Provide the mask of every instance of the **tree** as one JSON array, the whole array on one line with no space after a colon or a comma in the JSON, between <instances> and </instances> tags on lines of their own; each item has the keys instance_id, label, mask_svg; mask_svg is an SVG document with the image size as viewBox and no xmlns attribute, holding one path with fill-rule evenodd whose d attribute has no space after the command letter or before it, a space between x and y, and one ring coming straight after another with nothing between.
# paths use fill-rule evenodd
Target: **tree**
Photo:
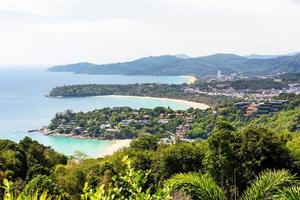
<instances>
[{"instance_id":1,"label":"tree","mask_svg":"<svg viewBox=\"0 0 300 200\"><path fill-rule=\"evenodd\" d=\"M237 134L236 139L234 143L234 152L237 156L236 167L236 178L237 176L236 184L240 186L238 187L243 190L247 183L252 180L262 171L269 169L279 169L290 168L291 164L291 159L288 148L286 147L287 139L286 137L272 132L266 129L259 127L248 127L242 131Z\"/></svg>"},{"instance_id":2,"label":"tree","mask_svg":"<svg viewBox=\"0 0 300 200\"><path fill-rule=\"evenodd\" d=\"M236 166L236 155L234 150L233 145L235 141L235 130L229 123L221 121L217 125L212 135L208 138L208 142L209 150L206 155L204 162L206 168L215 180L219 183L224 187L229 184L230 186L233 182L232 179L234 172L234 166Z\"/></svg>"},{"instance_id":3,"label":"tree","mask_svg":"<svg viewBox=\"0 0 300 200\"><path fill-rule=\"evenodd\" d=\"M123 157L122 161L126 166L124 170L117 175L112 177L113 183L106 188L104 184L95 191L86 184L84 188L84 193L81 197L82 200L96 200L100 199L107 200L127 199L136 200L169 200L170 198L168 188L158 190L153 194L150 193L150 188L146 189L145 190L144 186L147 181L147 177L150 171L143 173L142 171L136 170L132 167L131 162L127 157Z\"/></svg>"},{"instance_id":4,"label":"tree","mask_svg":"<svg viewBox=\"0 0 300 200\"><path fill-rule=\"evenodd\" d=\"M20 195L21 199L29 199L37 193L38 197L39 196L45 191L47 191L48 194L52 196L58 196L56 197L63 195L63 193L59 188L57 184L52 179L47 176L43 175L38 175L29 182L21 193Z\"/></svg>"},{"instance_id":5,"label":"tree","mask_svg":"<svg viewBox=\"0 0 300 200\"><path fill-rule=\"evenodd\" d=\"M157 149L158 137L156 136L151 135L147 135L137 139L133 140L130 145L131 148L137 150L155 150Z\"/></svg>"},{"instance_id":6,"label":"tree","mask_svg":"<svg viewBox=\"0 0 300 200\"><path fill-rule=\"evenodd\" d=\"M11 179L15 179L19 177L21 178L25 178L26 177L27 169L28 169L26 161L26 153L17 143L7 140L0 140L0 150L1 148L0 155L0 171L1 171L7 176Z\"/></svg>"},{"instance_id":7,"label":"tree","mask_svg":"<svg viewBox=\"0 0 300 200\"><path fill-rule=\"evenodd\" d=\"M36 141L33 141L30 137L26 137L22 140L21 140L19 144L26 153L26 161L28 168L27 177L28 181L38 174L49 175L52 168L58 164L66 164L68 158L64 155L56 152L52 149L49 147L45 147L44 145L40 144Z\"/></svg>"},{"instance_id":8,"label":"tree","mask_svg":"<svg viewBox=\"0 0 300 200\"><path fill-rule=\"evenodd\" d=\"M216 183L209 175L205 174L203 175L195 173L189 173L185 174L178 174L174 176L166 182L166 185L172 189L172 191L180 190L185 192L189 195L190 195L193 200L226 200L226 196L225 193Z\"/></svg>"},{"instance_id":9,"label":"tree","mask_svg":"<svg viewBox=\"0 0 300 200\"><path fill-rule=\"evenodd\" d=\"M72 156L71 155L71 159L73 159L80 162L81 161L82 161L88 158L88 155L83 152L76 150Z\"/></svg>"},{"instance_id":10,"label":"tree","mask_svg":"<svg viewBox=\"0 0 300 200\"><path fill-rule=\"evenodd\" d=\"M278 197L283 194L283 190L284 192L285 190L287 195L287 189L290 193L292 191L294 186L299 186L299 182L300 181L296 180L296 176L290 174L288 171L284 170L274 171L268 170L266 171L261 173L259 177L248 187L244 193L241 198L241 200L254 200L269 199L273 199Z\"/></svg>"},{"instance_id":11,"label":"tree","mask_svg":"<svg viewBox=\"0 0 300 200\"><path fill-rule=\"evenodd\" d=\"M157 157L153 166L152 173L154 173L156 177L157 183L171 177L173 175L177 173L191 172L194 171L200 172L204 169L203 160L207 151L207 146L206 142L191 143L183 142L184 143L179 143L175 145L171 145L160 149L156 152L156 157Z\"/></svg>"},{"instance_id":12,"label":"tree","mask_svg":"<svg viewBox=\"0 0 300 200\"><path fill-rule=\"evenodd\" d=\"M287 137L276 134L264 128L251 126L243 129L240 131L234 131L233 127L226 123L223 122L218 125L213 134L208 140L209 150L206 156L204 163L209 172L214 178L219 183L224 187L225 187L227 192L232 193L233 196L237 196L238 188L240 191L244 190L248 182L252 180L262 171L266 169L278 169L289 168L292 159L289 154L289 150L285 146L288 139Z\"/></svg>"},{"instance_id":13,"label":"tree","mask_svg":"<svg viewBox=\"0 0 300 200\"><path fill-rule=\"evenodd\" d=\"M61 197L59 196L50 196L47 191L43 191L39 196L39 192L36 191L35 193L30 196L26 197L20 196L15 195L15 193L13 187L13 183L10 182L6 179L4 179L3 182L3 188L5 189L3 197L3 200L25 200L29 199L32 200L61 200Z\"/></svg>"},{"instance_id":14,"label":"tree","mask_svg":"<svg viewBox=\"0 0 300 200\"><path fill-rule=\"evenodd\" d=\"M240 199L241 200L253 200L282 199L287 200L298 199L300 193L299 186L300 186L299 182L294 175L291 175L288 171L284 170L272 171L274 170L268 170L261 173L249 187L245 190ZM191 196L195 200L199 199L204 200L226 200L225 192L219 187L209 175L205 174L204 175L193 173L189 173L187 174L179 174L166 181L166 186L170 187L171 191L181 190L185 192Z\"/></svg>"},{"instance_id":15,"label":"tree","mask_svg":"<svg viewBox=\"0 0 300 200\"><path fill-rule=\"evenodd\" d=\"M282 190L281 191L278 195L275 196L275 199L282 200L299 200L300 198L300 186L294 186L292 187L286 188Z\"/></svg>"},{"instance_id":16,"label":"tree","mask_svg":"<svg viewBox=\"0 0 300 200\"><path fill-rule=\"evenodd\" d=\"M293 159L293 167L296 171L298 174L300 171L300 136L298 135L296 136L295 136L287 143L287 147L290 151L290 154Z\"/></svg>"},{"instance_id":17,"label":"tree","mask_svg":"<svg viewBox=\"0 0 300 200\"><path fill-rule=\"evenodd\" d=\"M24 158L22 154L20 152L11 150L5 150L1 152L0 155L2 162L0 168L1 169L5 172L6 175L12 178L23 177L24 177L24 174L22 173L26 173L26 162L24 162Z\"/></svg>"}]
</instances>

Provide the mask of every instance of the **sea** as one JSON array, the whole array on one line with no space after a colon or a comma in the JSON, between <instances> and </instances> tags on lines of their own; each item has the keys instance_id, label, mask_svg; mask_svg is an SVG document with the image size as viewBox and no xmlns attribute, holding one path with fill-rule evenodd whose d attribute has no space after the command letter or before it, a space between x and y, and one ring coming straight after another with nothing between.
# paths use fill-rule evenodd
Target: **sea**
<instances>
[{"instance_id":1,"label":"sea","mask_svg":"<svg viewBox=\"0 0 300 200\"><path fill-rule=\"evenodd\" d=\"M70 109L74 111L86 111L108 107L128 106L134 108L153 108L159 106L169 107L182 110L187 109L189 105L179 102L168 101L148 98L143 99L112 96L72 98L50 98L45 96L53 87L66 85L81 84L122 84L145 83L158 83L179 84L188 82L188 78L181 76L136 76L114 75L92 75L78 74L63 72L48 72L43 69L0 69L0 139L9 139L17 142L28 136L42 144L49 146L57 151L71 156L76 151L80 151L94 158L111 145L113 141L89 139L78 139L62 137L46 136L39 133L29 133L28 130L39 129L43 126L47 125L57 112L61 112Z\"/></svg>"}]
</instances>

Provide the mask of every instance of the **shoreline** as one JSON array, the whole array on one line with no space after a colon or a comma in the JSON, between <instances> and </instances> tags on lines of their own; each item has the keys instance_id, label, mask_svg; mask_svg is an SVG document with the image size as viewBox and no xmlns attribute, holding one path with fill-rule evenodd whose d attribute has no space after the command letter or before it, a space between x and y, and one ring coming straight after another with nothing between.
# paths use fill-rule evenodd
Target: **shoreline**
<instances>
[{"instance_id":1,"label":"shoreline","mask_svg":"<svg viewBox=\"0 0 300 200\"><path fill-rule=\"evenodd\" d=\"M187 79L186 83L189 85L193 84L198 80L196 76L180 76L186 78Z\"/></svg>"},{"instance_id":2,"label":"shoreline","mask_svg":"<svg viewBox=\"0 0 300 200\"><path fill-rule=\"evenodd\" d=\"M121 139L117 140L109 140L113 142L113 144L109 146L109 147L102 151L98 153L97 152L97 157L100 158L111 155L120 150L124 148L129 147L132 140L133 139L126 139L120 140Z\"/></svg>"},{"instance_id":3,"label":"shoreline","mask_svg":"<svg viewBox=\"0 0 300 200\"><path fill-rule=\"evenodd\" d=\"M90 98L108 97L118 97L123 98L140 99L148 99L159 100L173 102L183 104L191 107L196 109L196 108L204 110L209 108L211 107L203 103L194 102L180 99L174 99L166 98L154 97L142 96L138 96L120 95L105 95L101 96L94 96Z\"/></svg>"},{"instance_id":4,"label":"shoreline","mask_svg":"<svg viewBox=\"0 0 300 200\"><path fill-rule=\"evenodd\" d=\"M100 158L111 155L120 150L126 147L129 147L131 142L134 139L111 139L113 140L97 138L85 136L76 135L72 134L60 134L58 133L46 134L41 131L36 131L40 134L42 134L46 136L57 137L63 137L75 139L84 140L99 140L113 142L104 150L97 150L96 156L91 156L94 158Z\"/></svg>"}]
</instances>

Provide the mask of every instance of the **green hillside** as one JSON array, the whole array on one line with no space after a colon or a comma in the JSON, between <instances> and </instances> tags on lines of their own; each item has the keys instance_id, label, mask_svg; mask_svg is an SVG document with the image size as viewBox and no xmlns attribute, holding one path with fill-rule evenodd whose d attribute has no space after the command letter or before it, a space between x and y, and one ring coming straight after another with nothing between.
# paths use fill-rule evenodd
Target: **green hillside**
<instances>
[{"instance_id":1,"label":"green hillside","mask_svg":"<svg viewBox=\"0 0 300 200\"><path fill-rule=\"evenodd\" d=\"M291 73L300 72L300 54L289 56L285 56L266 59L248 59L248 58L232 54L215 54L215 55L193 58L182 58L175 56L165 55L167 56L147 57L129 62L99 65L87 63L82 63L59 66L57 66L47 69L50 71L71 71L76 73L97 74L114 74L137 75L195 75L199 76L216 74L218 69L223 71L221 72L225 74L236 73L242 73L251 75L266 74L274 72L284 72Z\"/></svg>"}]
</instances>

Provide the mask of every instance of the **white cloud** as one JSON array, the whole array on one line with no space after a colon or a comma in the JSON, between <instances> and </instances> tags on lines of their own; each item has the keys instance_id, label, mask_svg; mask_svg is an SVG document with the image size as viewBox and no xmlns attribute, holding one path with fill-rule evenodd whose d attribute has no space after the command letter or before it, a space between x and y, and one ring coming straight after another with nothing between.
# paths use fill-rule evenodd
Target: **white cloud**
<instances>
[{"instance_id":1,"label":"white cloud","mask_svg":"<svg viewBox=\"0 0 300 200\"><path fill-rule=\"evenodd\" d=\"M0 0L0 65L9 64L55 64L84 61L101 63L133 59L141 56L165 54L186 53L195 56L220 52L231 52L240 54L259 53L282 53L300 50L299 33L300 7L295 0L179 0L93 0Z\"/></svg>"}]
</instances>

